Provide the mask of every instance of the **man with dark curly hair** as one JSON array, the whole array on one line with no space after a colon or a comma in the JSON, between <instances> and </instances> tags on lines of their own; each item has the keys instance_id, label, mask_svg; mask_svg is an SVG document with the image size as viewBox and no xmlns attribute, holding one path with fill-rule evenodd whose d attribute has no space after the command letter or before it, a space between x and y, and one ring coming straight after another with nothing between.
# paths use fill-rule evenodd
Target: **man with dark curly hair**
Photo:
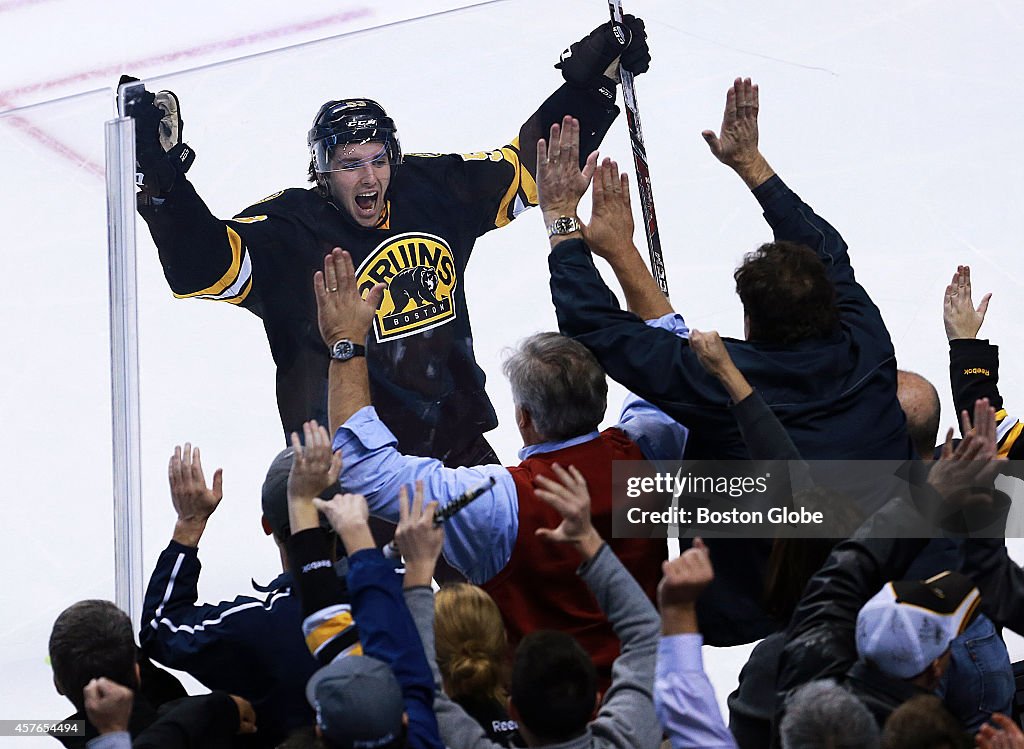
<instances>
[{"instance_id":1,"label":"man with dark curly hair","mask_svg":"<svg viewBox=\"0 0 1024 749\"><path fill-rule=\"evenodd\" d=\"M714 156L737 173L760 204L776 239L748 254L733 276L744 311L744 340L726 339L724 343L736 365L783 424L804 459L906 460L915 456L897 396L897 369L894 347L878 308L854 276L846 244L838 232L807 205L778 176L758 150L758 87L738 77L728 92L721 133L703 132ZM594 214L620 212L622 220L595 222L572 233L552 236L551 289L561 332L588 346L611 377L690 429L687 458L741 459L750 457L730 409L730 397L714 373L705 371L687 340L645 323L674 313L633 245L627 181L607 159L595 178ZM558 190L545 195L540 176L540 205L548 222L562 216L572 219L583 190ZM623 290L630 311L621 310L596 270L590 252L608 260ZM564 158L548 168L580 172ZM619 226L618 232L598 231L607 225Z\"/></svg>"}]
</instances>

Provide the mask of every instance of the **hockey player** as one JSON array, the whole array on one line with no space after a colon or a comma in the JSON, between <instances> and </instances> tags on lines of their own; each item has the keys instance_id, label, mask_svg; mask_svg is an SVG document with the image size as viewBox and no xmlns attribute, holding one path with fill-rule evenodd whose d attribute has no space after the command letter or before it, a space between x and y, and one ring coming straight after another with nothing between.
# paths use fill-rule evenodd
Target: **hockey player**
<instances>
[{"instance_id":1,"label":"hockey player","mask_svg":"<svg viewBox=\"0 0 1024 749\"><path fill-rule=\"evenodd\" d=\"M344 99L323 104L308 135L311 189L285 189L258 202L224 222L213 216L184 174L194 155L183 142L176 97L168 91L152 95L140 86L125 90L125 114L135 117L140 213L149 227L174 296L220 300L243 307L262 318L277 368L277 401L286 436L312 418L327 423L326 388L329 361L367 356L375 405L405 453L439 458L452 467L498 461L483 435L498 423L484 388L485 375L475 361L464 287L466 265L477 236L505 225L538 200L534 178L536 142L567 113L581 121L580 166L601 141L618 112L614 102L618 63L635 74L646 72L650 61L643 21L628 15L622 24L605 23L565 51L558 65L566 81L526 122L508 145L491 151L463 155L403 154L396 125L379 104L367 99ZM363 292L381 282L387 287L367 341L337 341L327 350L318 334L312 275L335 245L352 253Z\"/></svg>"}]
</instances>

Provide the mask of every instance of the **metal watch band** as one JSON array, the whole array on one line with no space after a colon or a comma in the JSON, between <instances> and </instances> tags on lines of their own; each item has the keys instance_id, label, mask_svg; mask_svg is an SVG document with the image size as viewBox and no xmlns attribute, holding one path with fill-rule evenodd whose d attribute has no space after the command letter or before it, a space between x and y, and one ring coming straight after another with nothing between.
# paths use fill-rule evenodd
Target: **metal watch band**
<instances>
[{"instance_id":1,"label":"metal watch band","mask_svg":"<svg viewBox=\"0 0 1024 749\"><path fill-rule=\"evenodd\" d=\"M549 238L558 235L565 235L582 229L577 218L563 216L556 219L547 227Z\"/></svg>"}]
</instances>

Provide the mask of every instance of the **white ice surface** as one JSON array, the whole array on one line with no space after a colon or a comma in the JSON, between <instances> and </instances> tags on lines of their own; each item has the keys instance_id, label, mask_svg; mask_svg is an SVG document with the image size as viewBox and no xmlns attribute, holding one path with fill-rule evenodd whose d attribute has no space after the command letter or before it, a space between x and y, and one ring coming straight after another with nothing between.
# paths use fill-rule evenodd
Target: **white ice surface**
<instances>
[{"instance_id":1,"label":"white ice surface","mask_svg":"<svg viewBox=\"0 0 1024 749\"><path fill-rule=\"evenodd\" d=\"M41 105L0 116L5 272L0 284L4 353L2 413L6 524L2 536L3 569L9 574L0 597L0 719L54 719L71 711L51 686L45 644L55 615L76 599L113 596L105 205L102 178L104 121L112 116L112 88L123 71L179 93L189 141L200 154L190 176L215 213L225 216L275 190L304 184L304 134L317 107L325 99L364 94L381 100L399 124L406 151L474 151L503 143L560 79L551 66L561 48L604 19L604 2L513 0L214 67L193 69L471 3L399 0L386 3L187 0L167 5L73 0L0 0L0 110ZM1001 345L1002 389L1010 409L1021 410L1024 343L1014 302L1024 291L1017 222L1024 207L1019 48L1022 2L931 0L813 4L784 0L681 3L641 0L626 8L646 18L654 60L638 87L673 301L695 327L741 336L741 313L730 275L740 256L770 235L741 182L708 155L699 131L719 125L726 87L735 75L750 75L761 84L761 148L782 176L847 238L857 275L885 314L902 366L930 377L943 396L943 426L952 423L941 309L942 290L957 263L971 263L978 290L995 292L984 333ZM276 551L259 529L258 491L266 465L282 444L273 393L273 369L259 320L230 306L172 300L143 223L139 223L139 299L145 565L148 570L170 535L173 517L165 486L165 462L174 445L187 440L202 446L207 467L224 466L227 496L203 539L201 598L213 601L245 592L250 577L266 583L279 569ZM554 328L540 215L532 212L479 241L466 280L479 360L502 424L490 436L504 462L514 463L518 440L499 363L502 348L533 331ZM707 666L723 700L750 648L708 651ZM624 119L606 139L603 152L629 162Z\"/></svg>"}]
</instances>

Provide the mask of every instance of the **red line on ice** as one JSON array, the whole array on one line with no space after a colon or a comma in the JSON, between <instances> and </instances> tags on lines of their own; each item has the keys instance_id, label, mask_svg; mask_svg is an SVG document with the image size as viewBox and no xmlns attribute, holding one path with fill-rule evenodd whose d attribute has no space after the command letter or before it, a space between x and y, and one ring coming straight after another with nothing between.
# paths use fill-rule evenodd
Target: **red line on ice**
<instances>
[{"instance_id":1,"label":"red line on ice","mask_svg":"<svg viewBox=\"0 0 1024 749\"><path fill-rule=\"evenodd\" d=\"M2 121L11 125L45 147L63 157L77 166L101 178L104 176L105 170L103 166L92 161L55 137L34 124L24 116L18 115L10 115L2 118ZM0 96L0 107L5 107L10 105L9 101Z\"/></svg>"},{"instance_id":2,"label":"red line on ice","mask_svg":"<svg viewBox=\"0 0 1024 749\"><path fill-rule=\"evenodd\" d=\"M145 67L224 50L237 48L310 30L324 25L348 22L371 15L373 11L367 7L353 10L303 22L270 29L230 39L207 43L186 49L134 60L121 62L52 80L29 84L0 92L0 98L16 99L24 95L83 82L97 78L112 78L119 73L135 71L142 72ZM109 80L110 85L114 85L114 80Z\"/></svg>"},{"instance_id":3,"label":"red line on ice","mask_svg":"<svg viewBox=\"0 0 1024 749\"><path fill-rule=\"evenodd\" d=\"M39 82L0 92L0 113L16 106L15 100L23 95L83 82L96 78L107 78L126 70L142 72L148 66L245 46L268 40L303 32L323 25L348 22L371 15L373 11L369 8L362 8L300 23L274 28L235 38L200 45L186 49L99 68L52 80ZM92 161L31 122L27 117L20 115L9 115L0 119L18 129L37 142L81 168L102 178L105 170L103 166ZM44 0L9 0L5 3L0 2L0 12L18 7L48 1Z\"/></svg>"}]
</instances>

